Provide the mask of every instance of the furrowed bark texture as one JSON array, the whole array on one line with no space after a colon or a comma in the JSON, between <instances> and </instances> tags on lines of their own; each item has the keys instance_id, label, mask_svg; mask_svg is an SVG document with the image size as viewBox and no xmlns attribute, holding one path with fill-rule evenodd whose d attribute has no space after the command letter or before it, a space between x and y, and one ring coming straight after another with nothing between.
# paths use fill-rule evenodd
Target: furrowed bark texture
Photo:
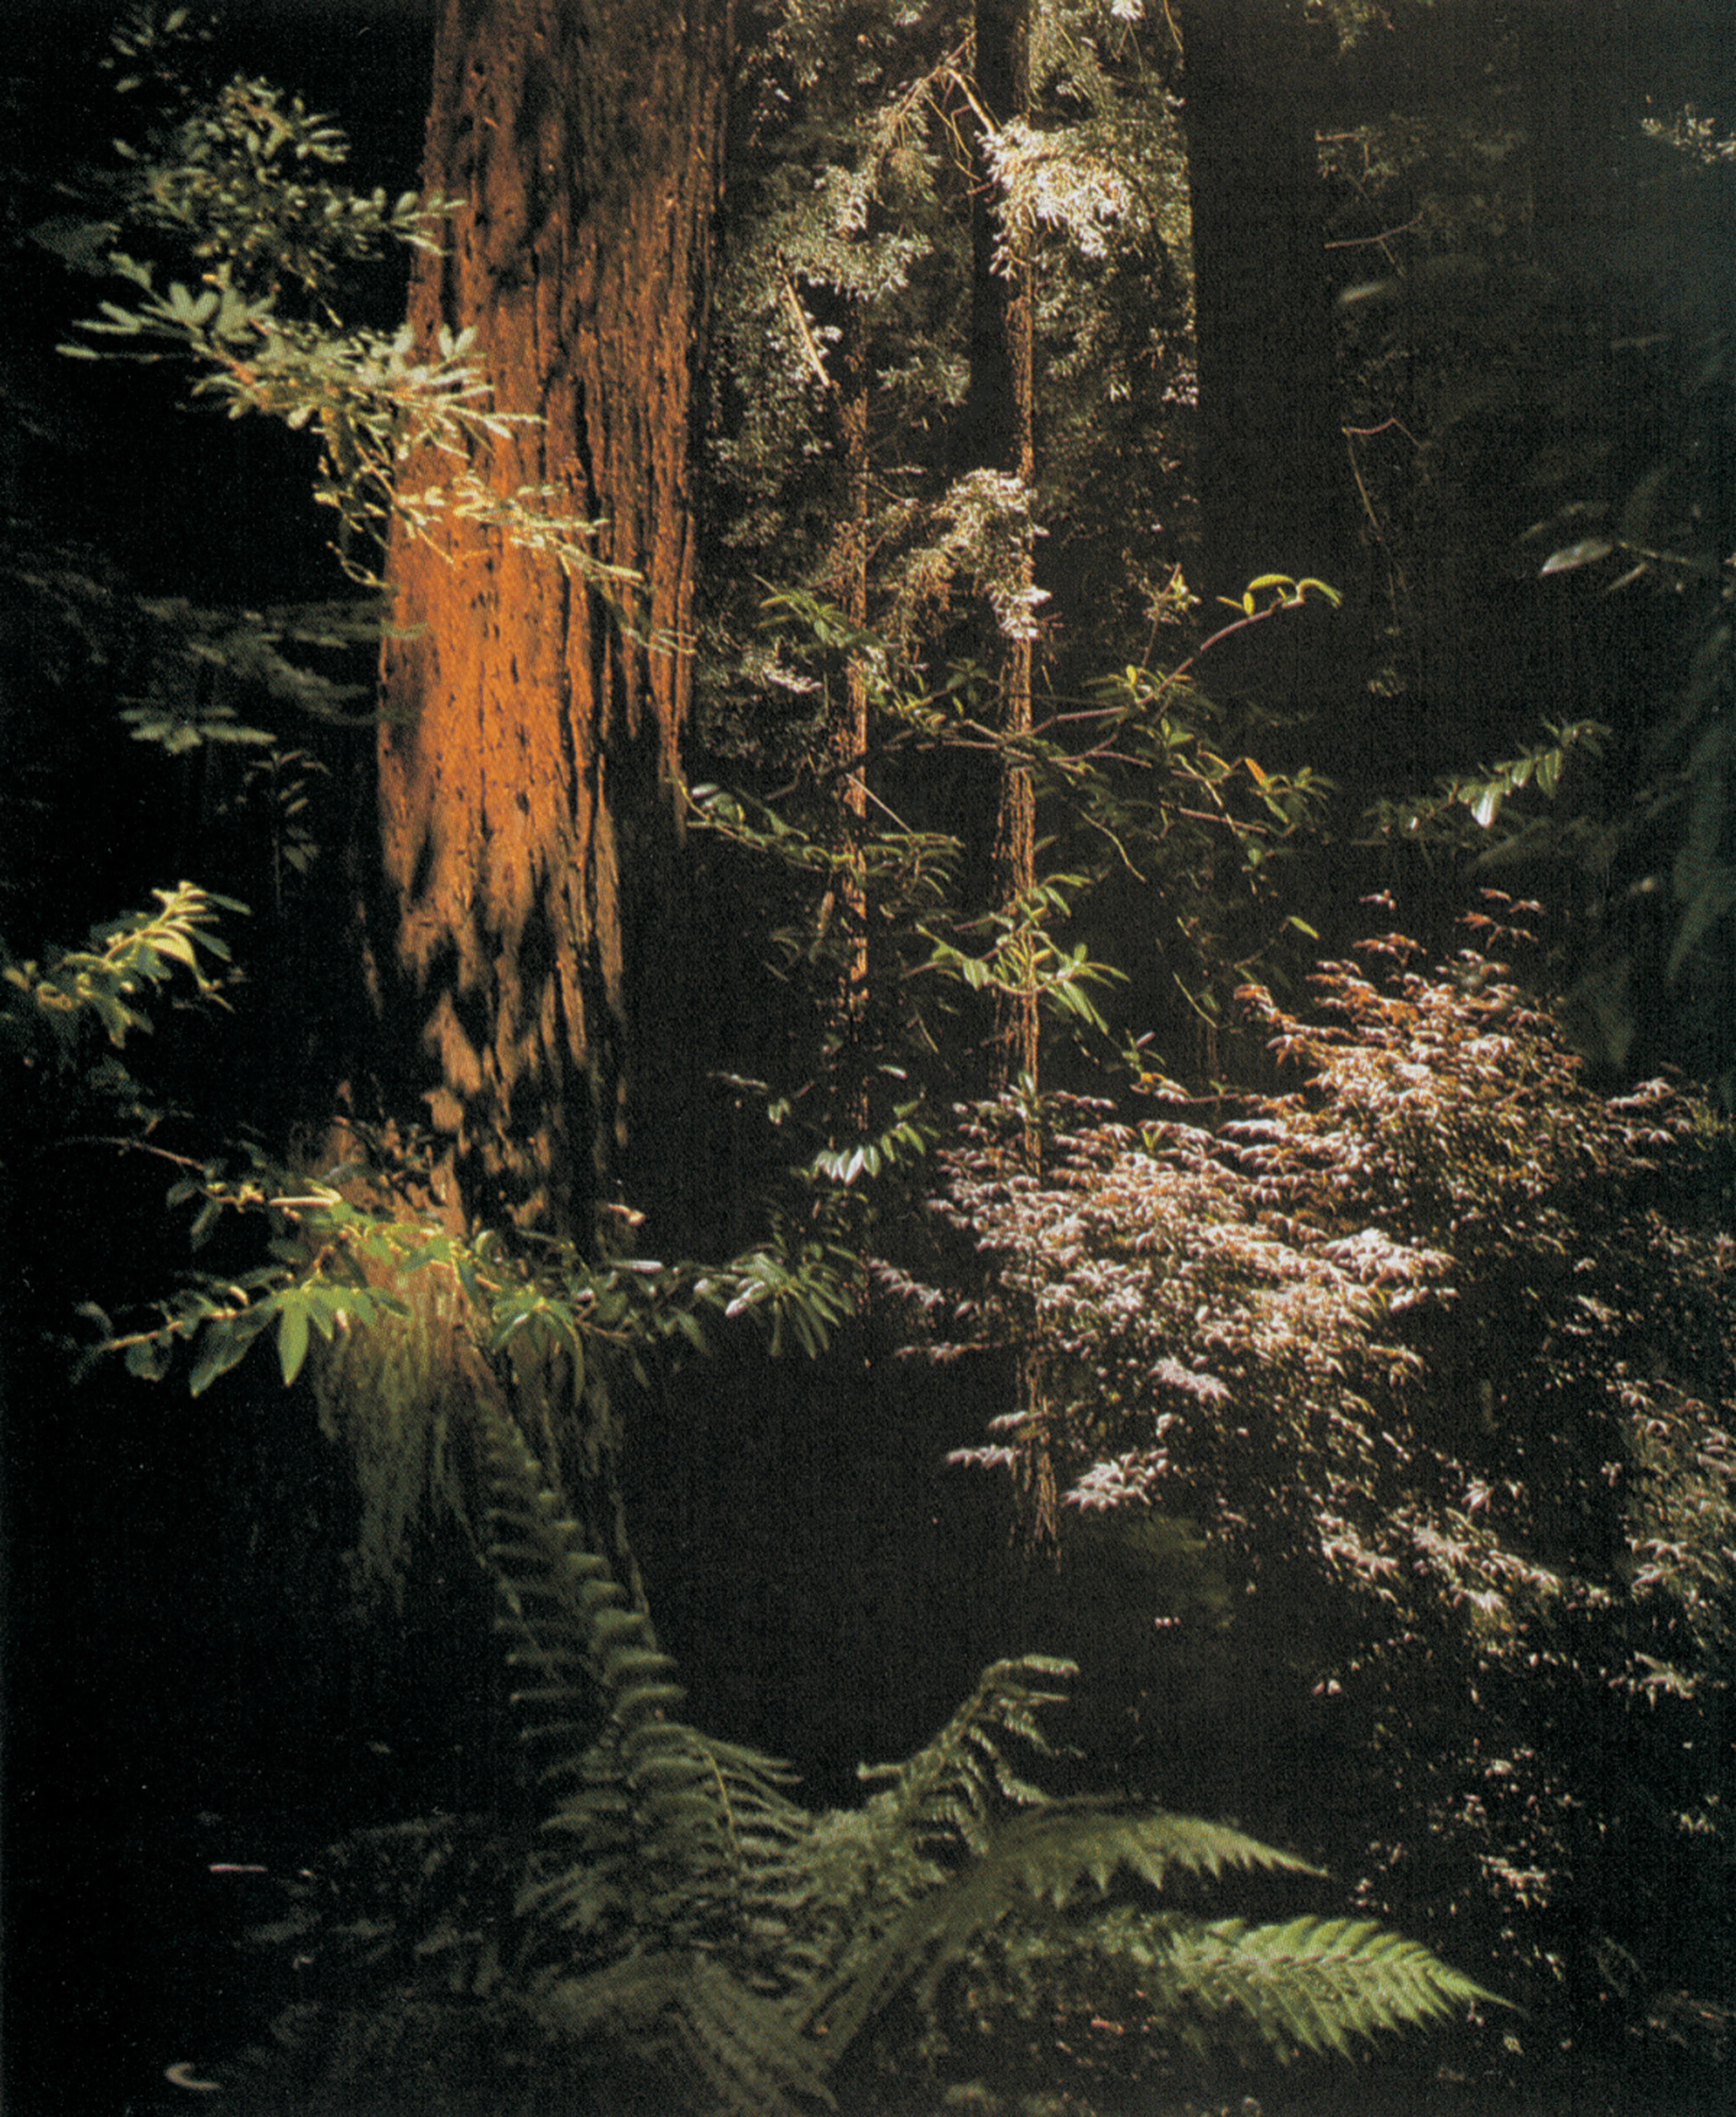
<instances>
[{"instance_id":1,"label":"furrowed bark texture","mask_svg":"<svg viewBox=\"0 0 1736 2117\"><path fill-rule=\"evenodd\" d=\"M479 445L474 465L496 496L542 487L532 510L606 522L590 548L642 577L622 592L633 635L581 578L500 528L445 517L431 541L394 530L387 564L400 629L385 648L379 799L392 934L380 973L418 1024L434 1128L449 1145L460 1198L471 1214L586 1236L592 1210L677 1100L679 745L690 687L684 653L693 560L688 480L692 394L721 168L730 0L444 0L438 21L423 185L458 201L445 256L417 259L408 313L419 345L468 327L497 412L532 415L507 439ZM405 467L411 489L440 476L437 458Z\"/></svg>"}]
</instances>

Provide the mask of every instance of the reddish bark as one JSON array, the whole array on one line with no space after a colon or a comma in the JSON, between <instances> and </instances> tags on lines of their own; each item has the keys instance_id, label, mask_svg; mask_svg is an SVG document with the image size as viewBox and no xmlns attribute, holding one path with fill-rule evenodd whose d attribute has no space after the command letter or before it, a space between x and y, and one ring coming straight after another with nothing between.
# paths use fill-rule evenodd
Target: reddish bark
<instances>
[{"instance_id":1,"label":"reddish bark","mask_svg":"<svg viewBox=\"0 0 1736 2117\"><path fill-rule=\"evenodd\" d=\"M639 573L632 637L595 590L501 530L447 518L432 543L394 532L387 565L401 635L385 647L379 794L391 937L381 968L437 1072L427 1100L468 1212L587 1236L592 1203L620 1178L627 1143L654 1141L674 1094L668 1027L677 1008L679 749L690 680L684 652L693 568L688 450L696 350L702 330L722 144L730 0L443 0L423 184L465 203L451 220L447 255L417 261L408 313L419 345L468 327L496 409L536 421L475 450L474 467L495 495L546 486L549 512L606 521L595 556ZM412 487L438 467L410 464Z\"/></svg>"},{"instance_id":2,"label":"reddish bark","mask_svg":"<svg viewBox=\"0 0 1736 2117\"><path fill-rule=\"evenodd\" d=\"M834 571L843 611L853 626L865 630L868 621L871 373L868 362L867 321L862 302L851 298L840 334L835 402L839 455L845 480L846 504ZM836 887L836 907L850 942L840 980L836 1020L848 1094L838 1119L841 1128L859 1132L867 1126L868 1105L863 1037L869 994L868 900L862 861L854 857ZM834 766L840 774L840 821L848 845L859 846L867 826L866 760L869 733L868 670L863 652L854 648L845 657L826 731Z\"/></svg>"},{"instance_id":3,"label":"reddish bark","mask_svg":"<svg viewBox=\"0 0 1736 2117\"><path fill-rule=\"evenodd\" d=\"M964 424L969 466L1010 473L1029 489L1034 473L1034 316L1027 245L1003 219L979 129L973 136L973 283L969 371ZM965 883L972 909L1004 912L1031 888L1034 879L1034 796L1029 773L997 757L965 823ZM997 126L1029 117L1031 106L1031 0L976 0L974 83L982 106ZM992 994L983 1047L984 1092L997 1094L1037 1069L1038 1023L1034 993L997 989ZM1029 639L1008 639L996 630L987 645L997 734L1015 743L1031 731L1033 657ZM1027 586L1032 572L1028 547L1024 565Z\"/></svg>"}]
</instances>

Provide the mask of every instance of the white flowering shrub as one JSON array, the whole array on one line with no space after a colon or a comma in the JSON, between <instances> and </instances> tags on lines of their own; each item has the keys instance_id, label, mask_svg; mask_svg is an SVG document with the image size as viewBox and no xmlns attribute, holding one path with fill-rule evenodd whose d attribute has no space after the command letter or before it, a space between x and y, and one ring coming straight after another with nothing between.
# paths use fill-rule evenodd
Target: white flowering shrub
<instances>
[{"instance_id":1,"label":"white flowering shrub","mask_svg":"<svg viewBox=\"0 0 1736 2117\"><path fill-rule=\"evenodd\" d=\"M1370 1901L1495 1916L1505 1942L1541 1964L1553 1949L1526 1920L1545 1904L1582 1915L1612 1830L1655 1846L1659 1864L1607 1914L1612 1923L1722 1833L1730 1761L1708 1741L1689 1767L1693 1723L1716 1712L1728 1686L1736 1551L1736 1244L1717 1222L1728 1177L1727 1134L1677 1085L1658 1080L1612 1100L1594 1094L1551 1026L1484 954L1425 974L1409 942L1388 935L1317 974L1322 1020L1301 1022L1252 987L1243 998L1269 1034L1282 1092L1199 1100L1155 1082L1156 1114L1130 1123L1103 1105L1052 1100L1037 1168L1018 1112L977 1110L950 1155L938 1215L968 1250L960 1294L929 1303L935 1352L1015 1347L1032 1395L962 1459L1014 1473L1043 1533L1066 1540L1078 1515L1118 1509L1190 1524L1224 1572L1237 1615L1224 1645L1282 1669L1292 1695L1315 1700L1323 1756L1360 1760L1335 1790ZM1482 916L1485 943L1516 938Z\"/></svg>"}]
</instances>

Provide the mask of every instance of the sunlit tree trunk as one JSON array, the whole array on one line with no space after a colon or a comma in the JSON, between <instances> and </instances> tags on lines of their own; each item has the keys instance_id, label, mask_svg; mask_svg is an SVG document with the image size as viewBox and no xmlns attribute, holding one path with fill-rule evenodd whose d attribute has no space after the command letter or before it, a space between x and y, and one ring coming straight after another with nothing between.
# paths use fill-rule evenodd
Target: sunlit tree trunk
<instances>
[{"instance_id":1,"label":"sunlit tree trunk","mask_svg":"<svg viewBox=\"0 0 1736 2117\"><path fill-rule=\"evenodd\" d=\"M1032 0L975 0L974 87L980 108L973 136L973 267L969 371L964 421L967 465L1015 477L1029 492L1034 477L1034 317L1029 241L1006 209L988 159L984 115L997 127L1029 118L1032 102ZM1002 752L984 758L970 778L963 830L966 910L990 916L1010 912L1035 880L1035 808L1031 776ZM1015 975L990 990L975 1077L979 1093L995 1096L1037 1077L1038 1047L1034 987ZM1026 1413L1034 1422L1029 1452L1036 1534L1050 1539L1057 1525L1052 1456L1046 1436L1043 1367L1034 1343L1005 1349L1006 1372L992 1385L998 1404ZM1032 727L1033 645L1029 637L1010 638L986 615L981 655L991 673L988 722L1001 743L1016 745ZM1039 1152L1035 1130L1027 1128L1013 1151L1029 1166ZM1021 554L1021 588L1032 584L1032 558L1028 540Z\"/></svg>"},{"instance_id":2,"label":"sunlit tree trunk","mask_svg":"<svg viewBox=\"0 0 1736 2117\"><path fill-rule=\"evenodd\" d=\"M979 113L973 131L973 271L969 381L963 420L966 464L1015 476L1029 489L1033 476L1033 309L1028 243L1004 213L987 155L987 136ZM1009 765L1003 755L984 765L963 819L967 904L974 911L1005 912L1031 887L1034 878L1034 796L1028 771ZM976 0L974 87L983 112L998 127L1029 117L1031 106L1031 0ZM996 1094L1037 1071L1037 1014L1034 992L999 988L991 994L980 1074L985 1093ZM985 644L996 733L1015 744L1031 731L1033 657L1029 638L1010 639L991 627ZM1029 544L1023 556L1024 586L1031 582Z\"/></svg>"},{"instance_id":3,"label":"sunlit tree trunk","mask_svg":"<svg viewBox=\"0 0 1736 2117\"><path fill-rule=\"evenodd\" d=\"M446 255L418 257L408 311L417 345L431 353L441 330L470 330L494 408L526 422L476 451L473 468L497 502L520 494L532 511L601 523L586 548L636 576L619 602L509 527L449 516L426 541L395 531L387 560L397 632L385 648L379 796L388 900L375 970L389 1011L408 1010L420 1040L429 1110L467 1212L587 1238L593 1205L627 1175L654 1201L680 1155L681 948L679 745L689 693L689 415L720 178L731 0L442 0L424 187L456 201ZM405 467L410 490L451 468L437 459Z\"/></svg>"}]
</instances>

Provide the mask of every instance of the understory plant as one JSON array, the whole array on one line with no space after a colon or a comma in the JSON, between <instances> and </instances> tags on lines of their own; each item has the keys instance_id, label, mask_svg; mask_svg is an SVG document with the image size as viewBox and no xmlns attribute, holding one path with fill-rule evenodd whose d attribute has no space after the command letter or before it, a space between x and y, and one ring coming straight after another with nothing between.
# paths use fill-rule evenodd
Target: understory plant
<instances>
[{"instance_id":1,"label":"understory plant","mask_svg":"<svg viewBox=\"0 0 1736 2117\"><path fill-rule=\"evenodd\" d=\"M239 2060L232 2080L246 2107L398 2109L413 2092L447 2109L669 2108L671 2098L758 2117L825 2108L880 2059L958 2078L992 2062L995 2022L1065 2017L1084 1990L1114 1994L1141 2050L1250 2043L1277 2054L1338 2052L1488 1996L1430 1953L1365 1919L1304 1915L1252 1926L1201 1909L1198 1889L1232 1870L1319 1871L1238 1830L1114 1796L1047 1793L1021 1773L1017 1751L1047 1753L1039 1715L1061 1699L1071 1665L1045 1655L1000 1661L936 1739L903 1764L872 1769L860 1806L819 1812L799 1805L785 1766L688 1724L597 1465L609 1451L611 1393L662 1344L699 1340L704 1308L799 1303L807 1329L823 1335L829 1313L820 1282L771 1289L742 1262L727 1276L623 1259L591 1264L407 1220L403 1198L305 1179L294 1189L256 1164L248 1177L182 1178L206 1206L267 1213L277 1225L276 1261L248 1280L199 1282L150 1330L110 1336L140 1373L159 1374L187 1345L200 1389L272 1329L286 1377L311 1371L327 1427L361 1473L362 1568L387 1580L406 1566L417 1527L433 1510L458 1515L495 1583L524 1759L486 1818L414 1820L346 1843L301 1876L269 1939L292 1968L274 2053Z\"/></svg>"},{"instance_id":2,"label":"understory plant","mask_svg":"<svg viewBox=\"0 0 1736 2117\"><path fill-rule=\"evenodd\" d=\"M469 1396L470 1439L488 1496L479 1547L495 1580L527 1760L522 1808L467 1827L417 1823L338 1848L292 1885L288 1916L266 1936L307 1973L279 2023L279 2052L241 2061L233 2084L259 2107L398 2108L412 2088L446 2108L601 2108L694 2106L776 2117L831 2106L900 2009L920 2066L943 2077L984 2063L979 2030L995 2013L1061 2018L1080 1990L1116 1990L1129 2009L1122 2027L1170 2048L1250 2041L1277 2054L1337 2052L1489 1996L1421 1948L1364 1920L1301 1916L1262 1926L1206 1916L1177 1885L1236 1870L1308 1872L1305 1863L1227 1827L1106 1796L1050 1796L1015 1769L1015 1748L1047 1753L1039 1713L1061 1698L1070 1665L1035 1655L996 1663L935 1740L904 1764L863 1772L873 1790L859 1807L817 1812L799 1805L785 1766L687 1724L674 1668L652 1626L584 1534L500 1377ZM354 1877L371 1862L376 1894L358 1907Z\"/></svg>"},{"instance_id":3,"label":"understory plant","mask_svg":"<svg viewBox=\"0 0 1736 2117\"><path fill-rule=\"evenodd\" d=\"M130 1040L154 1030L145 1004L185 974L201 1003L221 1006L231 952L217 925L219 914L246 912L235 901L184 882L154 891L155 908L129 913L92 928L82 948L49 944L39 957L16 957L0 937L0 1061L6 1063L10 1118L0 1135L9 1145L42 1151L52 1137L84 1123L119 1132L122 1145L148 1131L163 1112L119 1055Z\"/></svg>"},{"instance_id":4,"label":"understory plant","mask_svg":"<svg viewBox=\"0 0 1736 2117\"><path fill-rule=\"evenodd\" d=\"M1151 1077L1152 1116L1126 1123L1105 1105L1052 1098L1039 1170L1025 1161L1025 1113L980 1108L948 1151L940 1215L956 1273L951 1299L924 1294L934 1354L1022 1345L1037 1387L965 1460L1015 1475L1038 1531L1066 1543L1084 1517L1184 1524L1227 1590L1200 1655L1259 1672L1263 1709L1332 1784L1337 1858L1361 1862L1362 1901L1392 1914L1453 1921L1543 1987L1598 1987L1597 1935L1648 1933L1653 1980L1717 1979L1718 1918L1673 1955L1664 1898L1728 1868L1729 1759L1690 1724L1728 1695L1736 1544L1736 1311L1727 1131L1680 1084L1662 1079L1605 1098L1492 952L1520 947L1522 908L1498 899L1473 918L1479 947L1430 971L1402 935L1379 935L1317 973L1318 1019L1299 1019L1254 987L1243 998L1294 1086L1202 1098ZM1617 1842L1626 1883L1611 1893L1606 1847ZM1285 1797L1319 1815L1305 1775Z\"/></svg>"}]
</instances>

